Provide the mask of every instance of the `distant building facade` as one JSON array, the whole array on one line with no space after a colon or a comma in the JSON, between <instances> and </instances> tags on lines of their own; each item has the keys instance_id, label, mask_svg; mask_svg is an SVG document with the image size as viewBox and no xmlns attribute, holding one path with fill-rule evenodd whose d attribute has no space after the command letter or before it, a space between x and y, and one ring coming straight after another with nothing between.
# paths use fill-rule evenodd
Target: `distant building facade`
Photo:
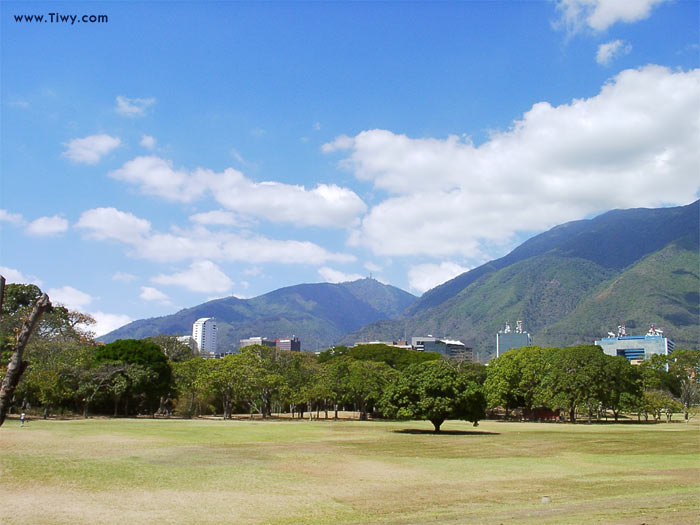
<instances>
[{"instance_id":1,"label":"distant building facade","mask_svg":"<svg viewBox=\"0 0 700 525\"><path fill-rule=\"evenodd\" d=\"M301 345L300 341L295 335L290 338L284 338L271 340L265 337L252 337L240 340L240 348L254 345L258 345L279 348L277 349L301 352Z\"/></svg>"},{"instance_id":2,"label":"distant building facade","mask_svg":"<svg viewBox=\"0 0 700 525\"><path fill-rule=\"evenodd\" d=\"M241 339L240 342L240 349L248 346L259 345L264 346L275 347L275 341L269 339L265 337L249 337L251 338Z\"/></svg>"},{"instance_id":3,"label":"distant building facade","mask_svg":"<svg viewBox=\"0 0 700 525\"><path fill-rule=\"evenodd\" d=\"M400 340L396 341L362 341L354 343L354 347L358 346L371 345L383 345L397 348L406 349L412 349L412 346L405 340Z\"/></svg>"},{"instance_id":4,"label":"distant building facade","mask_svg":"<svg viewBox=\"0 0 700 525\"><path fill-rule=\"evenodd\" d=\"M218 349L217 342L217 333L216 320L213 318L199 318L193 325L192 338L195 342L198 350L200 354L209 353L216 354Z\"/></svg>"},{"instance_id":5,"label":"distant building facade","mask_svg":"<svg viewBox=\"0 0 700 525\"><path fill-rule=\"evenodd\" d=\"M595 345L600 346L606 355L616 356L618 355L623 356L629 360L634 364L640 363L641 361L650 359L652 355L656 354L667 355L671 354L675 346L673 341L663 336L663 332L651 325L650 329L646 335L636 336L627 335L626 330L624 325L619 325L617 334L609 332L607 337L595 341Z\"/></svg>"},{"instance_id":6,"label":"distant building facade","mask_svg":"<svg viewBox=\"0 0 700 525\"><path fill-rule=\"evenodd\" d=\"M530 334L523 329L522 321L517 321L515 331L512 330L510 324L506 321L505 328L496 334L496 357L512 349L532 345L532 340Z\"/></svg>"},{"instance_id":7,"label":"distant building facade","mask_svg":"<svg viewBox=\"0 0 700 525\"><path fill-rule=\"evenodd\" d=\"M191 349L196 352L199 352L196 341L192 338L194 337L187 335L189 336L178 336L177 338L178 342L182 343L186 345Z\"/></svg>"},{"instance_id":8,"label":"distant building facade","mask_svg":"<svg viewBox=\"0 0 700 525\"><path fill-rule=\"evenodd\" d=\"M301 351L301 345L300 341L297 337L293 336L292 338L284 339L275 339L275 345L277 349L299 352Z\"/></svg>"},{"instance_id":9,"label":"distant building facade","mask_svg":"<svg viewBox=\"0 0 700 525\"><path fill-rule=\"evenodd\" d=\"M439 353L445 357L458 361L473 361L474 357L473 348L468 347L460 341L456 340L442 339L431 336L412 337L412 348L419 351Z\"/></svg>"}]
</instances>

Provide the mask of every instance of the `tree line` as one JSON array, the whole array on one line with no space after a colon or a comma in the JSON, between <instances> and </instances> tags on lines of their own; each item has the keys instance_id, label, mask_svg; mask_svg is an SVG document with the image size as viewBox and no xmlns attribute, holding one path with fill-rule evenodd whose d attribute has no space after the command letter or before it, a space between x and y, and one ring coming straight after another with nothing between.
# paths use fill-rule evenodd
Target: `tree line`
<instances>
[{"instance_id":1,"label":"tree line","mask_svg":"<svg viewBox=\"0 0 700 525\"><path fill-rule=\"evenodd\" d=\"M95 343L89 331L90 317L61 307L53 307L42 319L27 350L28 366L14 394L14 408L41 407L45 418L53 411L106 415L171 414L187 417L221 413L226 420L236 414L247 414L265 418L284 412L295 418L314 417L337 418L340 410L358 411L362 420L371 417L429 420L437 432L446 419L462 419L476 424L488 414L533 419L563 412L574 422L581 413L589 420L627 412L647 419L690 409L698 400L697 374L700 369L700 351L675 351L671 357L656 356L636 367L623 357L609 357L594 345L563 348L527 347L510 351L484 366L476 363L459 363L444 359L440 355L377 345L332 348L317 355L305 352L290 352L257 344L220 359L204 359L174 337L164 335L138 340L119 340L106 345ZM42 291L32 285L8 285L0 322L0 374L4 375L15 330Z\"/></svg>"}]
</instances>

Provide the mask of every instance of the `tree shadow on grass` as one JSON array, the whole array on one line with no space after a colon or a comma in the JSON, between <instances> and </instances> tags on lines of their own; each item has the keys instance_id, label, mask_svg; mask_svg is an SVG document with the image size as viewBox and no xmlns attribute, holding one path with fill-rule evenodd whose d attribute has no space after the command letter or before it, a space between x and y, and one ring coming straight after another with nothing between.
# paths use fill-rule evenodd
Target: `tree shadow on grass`
<instances>
[{"instance_id":1,"label":"tree shadow on grass","mask_svg":"<svg viewBox=\"0 0 700 525\"><path fill-rule=\"evenodd\" d=\"M434 432L433 430L423 429L401 429L399 430L393 430L394 433L417 435L500 435L500 433L494 432L474 430L442 430L439 432Z\"/></svg>"}]
</instances>

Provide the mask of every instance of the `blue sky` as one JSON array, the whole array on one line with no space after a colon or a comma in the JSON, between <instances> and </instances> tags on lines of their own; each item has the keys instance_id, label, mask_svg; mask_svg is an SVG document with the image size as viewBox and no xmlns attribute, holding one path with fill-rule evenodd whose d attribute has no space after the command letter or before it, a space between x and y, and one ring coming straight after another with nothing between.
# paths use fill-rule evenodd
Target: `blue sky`
<instances>
[{"instance_id":1,"label":"blue sky","mask_svg":"<svg viewBox=\"0 0 700 525\"><path fill-rule=\"evenodd\" d=\"M234 2L2 2L0 269L10 282L36 282L57 301L95 316L98 335L135 319L162 315L221 296L251 297L301 282L336 282L369 276L418 294L477 265L507 253L525 239L555 225L617 208L683 205L698 198L700 85L698 1L565 0L549 2L294 2L244 3ZM51 13L77 16L80 22L51 22ZM108 15L107 23L82 22L83 15ZM18 15L43 15L48 22L17 21Z\"/></svg>"}]
</instances>

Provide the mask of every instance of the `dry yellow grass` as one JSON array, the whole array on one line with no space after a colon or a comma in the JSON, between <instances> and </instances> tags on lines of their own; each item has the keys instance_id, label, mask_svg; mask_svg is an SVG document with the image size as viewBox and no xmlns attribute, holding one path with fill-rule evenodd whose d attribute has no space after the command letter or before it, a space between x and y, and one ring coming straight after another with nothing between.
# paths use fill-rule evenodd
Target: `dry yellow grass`
<instances>
[{"instance_id":1,"label":"dry yellow grass","mask_svg":"<svg viewBox=\"0 0 700 525\"><path fill-rule=\"evenodd\" d=\"M647 425L575 425L483 422L477 430L457 421L445 424L446 435L432 435L429 423L292 421L140 420L33 421L24 429L10 419L0 430L0 524L122 523L560 523L696 523L700 522L700 437L698 423ZM551 503L542 503L542 496L551 497Z\"/></svg>"}]
</instances>

